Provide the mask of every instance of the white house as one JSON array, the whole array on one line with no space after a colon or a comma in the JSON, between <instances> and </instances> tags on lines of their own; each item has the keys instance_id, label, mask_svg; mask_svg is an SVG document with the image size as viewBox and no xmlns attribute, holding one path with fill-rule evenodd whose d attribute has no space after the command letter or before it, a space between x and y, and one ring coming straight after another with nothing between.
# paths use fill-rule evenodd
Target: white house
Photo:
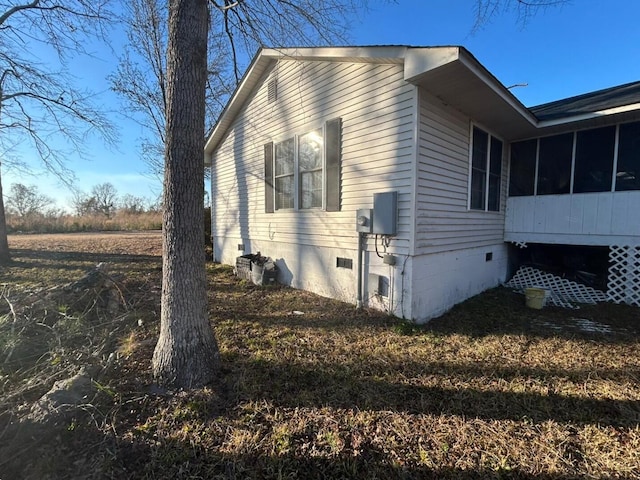
<instances>
[{"instance_id":1,"label":"white house","mask_svg":"<svg viewBox=\"0 0 640 480\"><path fill-rule=\"evenodd\" d=\"M205 162L211 165L212 233L215 260L234 265L237 256L258 251L277 260L280 282L330 297L386 310L402 318L426 321L473 295L506 281L515 244L555 244L612 247L625 266L623 277L636 276L630 298L640 297L640 82L528 109L463 47L374 46L329 48L263 49L258 52L209 137L205 149Z\"/></svg>"}]
</instances>

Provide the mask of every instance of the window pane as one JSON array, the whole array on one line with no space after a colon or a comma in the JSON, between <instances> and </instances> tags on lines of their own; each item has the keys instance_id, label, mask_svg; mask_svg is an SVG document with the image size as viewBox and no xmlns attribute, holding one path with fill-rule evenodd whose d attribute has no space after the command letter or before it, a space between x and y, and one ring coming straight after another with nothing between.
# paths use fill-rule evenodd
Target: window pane
<instances>
[{"instance_id":1,"label":"window pane","mask_svg":"<svg viewBox=\"0 0 640 480\"><path fill-rule=\"evenodd\" d=\"M489 183L488 202L487 209L490 211L499 211L502 162L502 151L503 145L501 141L491 136L490 164L489 169Z\"/></svg>"},{"instance_id":2,"label":"window pane","mask_svg":"<svg viewBox=\"0 0 640 480\"><path fill-rule=\"evenodd\" d=\"M615 135L615 126L601 128L582 131L577 132L575 165L574 184L573 192L575 193L611 191Z\"/></svg>"},{"instance_id":3,"label":"window pane","mask_svg":"<svg viewBox=\"0 0 640 480\"><path fill-rule=\"evenodd\" d=\"M537 147L537 140L534 139L521 142L516 142L511 145L511 152L509 196L526 196L534 194L536 153Z\"/></svg>"},{"instance_id":4,"label":"window pane","mask_svg":"<svg viewBox=\"0 0 640 480\"><path fill-rule=\"evenodd\" d=\"M490 173L499 176L501 175L502 161L502 151L503 145L501 141L491 136Z\"/></svg>"},{"instance_id":5,"label":"window pane","mask_svg":"<svg viewBox=\"0 0 640 480\"><path fill-rule=\"evenodd\" d=\"M485 210L486 181L486 176L488 156L489 134L476 127L473 128L472 149L471 196L470 201L470 208Z\"/></svg>"},{"instance_id":6,"label":"window pane","mask_svg":"<svg viewBox=\"0 0 640 480\"><path fill-rule=\"evenodd\" d=\"M500 176L498 176L491 174L489 178L489 190L488 205L487 209L490 211L499 211L500 207L500 188L501 180Z\"/></svg>"},{"instance_id":7,"label":"window pane","mask_svg":"<svg viewBox=\"0 0 640 480\"><path fill-rule=\"evenodd\" d=\"M323 147L322 130L315 130L299 137L299 145L298 158L300 171L306 171L322 168L322 153Z\"/></svg>"},{"instance_id":8,"label":"window pane","mask_svg":"<svg viewBox=\"0 0 640 480\"><path fill-rule=\"evenodd\" d=\"M299 137L298 156L298 166L300 174L299 184L300 186L300 208L322 208L323 153L323 145L322 130L318 129L308 133Z\"/></svg>"},{"instance_id":9,"label":"window pane","mask_svg":"<svg viewBox=\"0 0 640 480\"><path fill-rule=\"evenodd\" d=\"M314 172L306 172L301 174L302 193L301 196L301 208L318 208L322 207L322 171L316 171Z\"/></svg>"},{"instance_id":10,"label":"window pane","mask_svg":"<svg viewBox=\"0 0 640 480\"><path fill-rule=\"evenodd\" d=\"M472 167L486 171L487 156L488 150L488 134L474 126L473 133L473 142L472 163Z\"/></svg>"},{"instance_id":11,"label":"window pane","mask_svg":"<svg viewBox=\"0 0 640 480\"><path fill-rule=\"evenodd\" d=\"M640 122L636 122L620 125L619 136L618 158L615 191L640 190Z\"/></svg>"},{"instance_id":12,"label":"window pane","mask_svg":"<svg viewBox=\"0 0 640 480\"><path fill-rule=\"evenodd\" d=\"M571 165L573 148L573 133L567 133L550 137L540 138L540 146L538 172L538 188L537 193L541 195L548 194L565 194L570 192Z\"/></svg>"},{"instance_id":13,"label":"window pane","mask_svg":"<svg viewBox=\"0 0 640 480\"><path fill-rule=\"evenodd\" d=\"M293 191L294 179L293 175L281 177L275 179L275 209L287 209L294 208L294 200Z\"/></svg>"},{"instance_id":14,"label":"window pane","mask_svg":"<svg viewBox=\"0 0 640 480\"><path fill-rule=\"evenodd\" d=\"M470 209L479 209L484 210L485 197L485 193L486 173L482 171L475 169L472 169L471 189L471 196Z\"/></svg>"},{"instance_id":15,"label":"window pane","mask_svg":"<svg viewBox=\"0 0 640 480\"><path fill-rule=\"evenodd\" d=\"M294 208L294 149L295 143L293 138L291 138L279 143L275 145L275 157L274 161L275 165L275 209L287 209Z\"/></svg>"},{"instance_id":16,"label":"window pane","mask_svg":"<svg viewBox=\"0 0 640 480\"><path fill-rule=\"evenodd\" d=\"M293 174L294 170L294 139L292 138L284 141L275 145L275 176Z\"/></svg>"}]
</instances>

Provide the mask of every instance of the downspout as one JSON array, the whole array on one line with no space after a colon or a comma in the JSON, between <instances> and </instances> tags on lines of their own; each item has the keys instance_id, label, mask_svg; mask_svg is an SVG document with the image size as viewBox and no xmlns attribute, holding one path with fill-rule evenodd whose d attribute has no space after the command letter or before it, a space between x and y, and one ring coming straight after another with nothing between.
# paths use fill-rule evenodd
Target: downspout
<instances>
[{"instance_id":1,"label":"downspout","mask_svg":"<svg viewBox=\"0 0 640 480\"><path fill-rule=\"evenodd\" d=\"M361 309L363 305L362 298L362 287L363 265L363 240L366 234L362 232L358 232L358 252L357 261L358 265L357 270L357 290L356 309Z\"/></svg>"}]
</instances>

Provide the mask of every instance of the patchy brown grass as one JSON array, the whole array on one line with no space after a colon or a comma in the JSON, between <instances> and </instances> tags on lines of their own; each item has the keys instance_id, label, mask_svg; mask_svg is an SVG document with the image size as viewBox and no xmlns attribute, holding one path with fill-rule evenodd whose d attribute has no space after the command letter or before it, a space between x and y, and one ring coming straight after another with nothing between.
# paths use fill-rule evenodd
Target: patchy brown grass
<instances>
[{"instance_id":1,"label":"patchy brown grass","mask_svg":"<svg viewBox=\"0 0 640 480\"><path fill-rule=\"evenodd\" d=\"M0 459L0 470L19 478L521 478L640 478L640 309L606 304L574 311L552 308L536 311L524 308L524 298L501 287L469 300L423 328L371 311L356 312L353 306L282 287L259 288L237 280L229 268L208 263L211 318L221 347L223 370L213 386L193 392L166 392L152 387L149 365L158 329L160 238L158 234L109 235L17 236L10 239L15 262L0 273L0 280L15 289L39 289L72 281L98 261L111 261L126 301L126 311L105 329L78 326L82 343L59 353L69 371L85 362L105 363L102 357L92 359L86 343L112 348L119 358L99 380L99 390L72 422L52 433L58 441L31 441L9 459ZM2 426L21 417L47 383L38 379L30 390L28 380L58 372L46 356L47 368L8 371L2 364L2 396L13 395L11 402L0 402L0 443L9 439ZM583 325L600 327L600 332L584 331Z\"/></svg>"}]
</instances>

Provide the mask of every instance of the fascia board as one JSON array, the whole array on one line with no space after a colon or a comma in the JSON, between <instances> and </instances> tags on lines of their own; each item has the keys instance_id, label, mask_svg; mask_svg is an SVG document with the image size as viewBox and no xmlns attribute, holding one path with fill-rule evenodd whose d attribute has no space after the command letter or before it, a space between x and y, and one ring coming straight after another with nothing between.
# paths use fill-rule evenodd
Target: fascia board
<instances>
[{"instance_id":1,"label":"fascia board","mask_svg":"<svg viewBox=\"0 0 640 480\"><path fill-rule=\"evenodd\" d=\"M263 54L275 59L279 59L289 57L293 59L300 60L331 61L351 60L360 58L373 63L377 60L382 62L386 62L390 59L404 60L408 47L404 46L365 46L361 47L308 47L273 49L275 48L264 49Z\"/></svg>"},{"instance_id":2,"label":"fascia board","mask_svg":"<svg viewBox=\"0 0 640 480\"><path fill-rule=\"evenodd\" d=\"M271 56L268 53L268 49L261 49L255 56L232 96L223 110L209 136L205 144L205 164L208 158L215 149L218 143L224 135L231 124L235 116L246 100L251 93L254 86L272 60Z\"/></svg>"},{"instance_id":3,"label":"fascia board","mask_svg":"<svg viewBox=\"0 0 640 480\"><path fill-rule=\"evenodd\" d=\"M405 57L404 74L404 80L410 83L420 77L437 68L457 60L460 58L460 47L426 47L424 48L410 48Z\"/></svg>"},{"instance_id":4,"label":"fascia board","mask_svg":"<svg viewBox=\"0 0 640 480\"><path fill-rule=\"evenodd\" d=\"M405 80L412 83L419 83L421 78L428 76L429 72L454 62L458 62L488 87L531 125L536 127L538 122L535 116L499 81L463 47L455 46L412 48L408 50L405 60L404 75Z\"/></svg>"},{"instance_id":5,"label":"fascia board","mask_svg":"<svg viewBox=\"0 0 640 480\"><path fill-rule=\"evenodd\" d=\"M462 53L459 60L472 72L526 120L530 125L538 127L539 122L533 113L518 100L506 87L466 50L462 48Z\"/></svg>"},{"instance_id":6,"label":"fascia board","mask_svg":"<svg viewBox=\"0 0 640 480\"><path fill-rule=\"evenodd\" d=\"M632 104L605 109L573 116L539 122L537 126L540 128L550 127L590 120L597 118L636 111L640 110L640 102Z\"/></svg>"}]
</instances>

